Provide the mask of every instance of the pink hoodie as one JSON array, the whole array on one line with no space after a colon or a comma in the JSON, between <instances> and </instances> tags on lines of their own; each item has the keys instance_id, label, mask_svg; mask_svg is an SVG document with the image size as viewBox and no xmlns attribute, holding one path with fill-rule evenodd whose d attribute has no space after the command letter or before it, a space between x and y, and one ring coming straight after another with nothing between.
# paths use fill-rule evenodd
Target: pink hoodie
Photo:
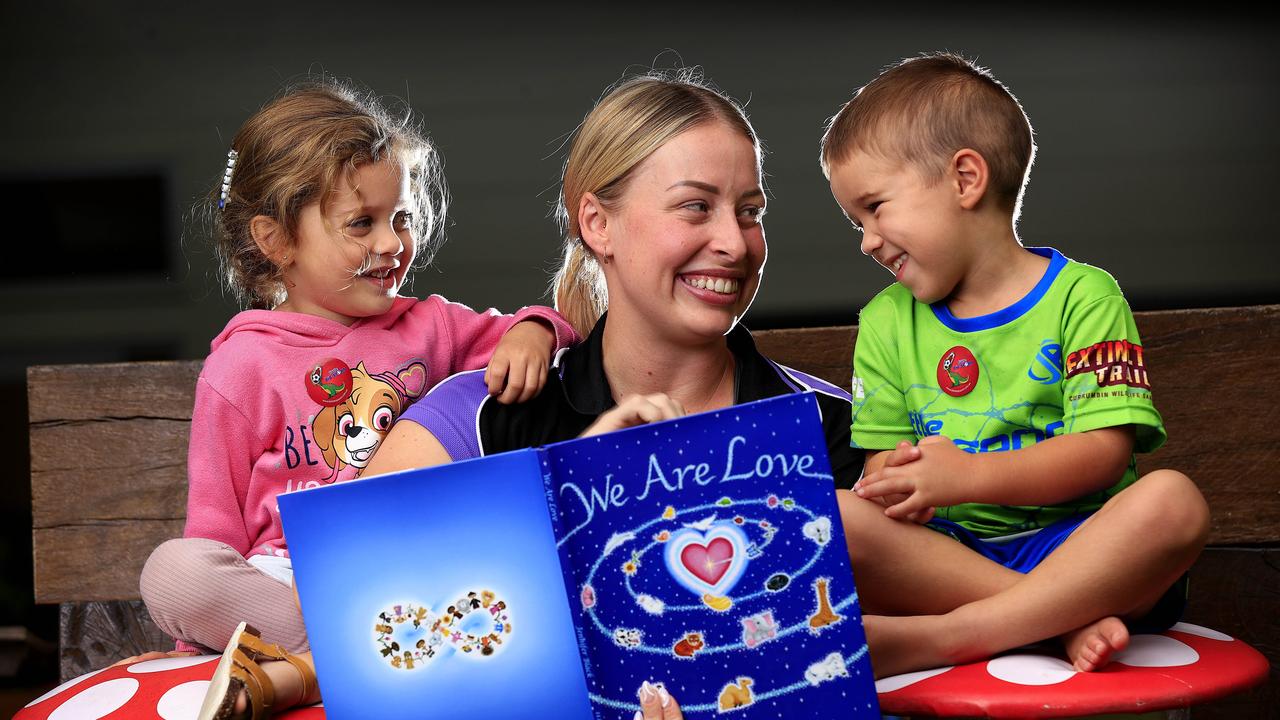
<instances>
[{"instance_id":1,"label":"pink hoodie","mask_svg":"<svg viewBox=\"0 0 1280 720\"><path fill-rule=\"evenodd\" d=\"M395 419L414 401L440 381L454 373L485 367L501 336L518 321L539 317L555 329L557 350L579 341L571 326L553 309L533 306L505 316L492 309L482 313L434 295L424 300L398 298L386 314L357 320L350 328L332 320L297 313L260 310L239 312L213 342L197 384L188 455L189 493L185 536L223 541L247 557L260 554L288 556L275 496L291 490L351 479L359 474Z\"/></svg>"}]
</instances>

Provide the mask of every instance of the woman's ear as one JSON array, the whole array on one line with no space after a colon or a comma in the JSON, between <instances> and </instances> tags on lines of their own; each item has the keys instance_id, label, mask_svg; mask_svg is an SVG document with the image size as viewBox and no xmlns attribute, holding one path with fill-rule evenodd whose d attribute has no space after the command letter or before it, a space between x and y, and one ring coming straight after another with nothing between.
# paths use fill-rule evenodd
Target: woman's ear
<instances>
[{"instance_id":1,"label":"woman's ear","mask_svg":"<svg viewBox=\"0 0 1280 720\"><path fill-rule=\"evenodd\" d=\"M985 195L990 178L988 165L984 157L975 150L965 148L956 152L953 156L950 169L953 175L952 179L961 207L968 210L974 209Z\"/></svg>"},{"instance_id":2,"label":"woman's ear","mask_svg":"<svg viewBox=\"0 0 1280 720\"><path fill-rule=\"evenodd\" d=\"M608 213L598 197L593 193L588 192L583 194L580 200L578 211L578 225L582 240L600 260L607 261L612 255L612 249L608 231Z\"/></svg>"},{"instance_id":3,"label":"woman's ear","mask_svg":"<svg viewBox=\"0 0 1280 720\"><path fill-rule=\"evenodd\" d=\"M283 269L289 263L289 243L283 229L276 220L264 215L257 215L250 220L249 227L250 233L255 243L264 256Z\"/></svg>"}]
</instances>

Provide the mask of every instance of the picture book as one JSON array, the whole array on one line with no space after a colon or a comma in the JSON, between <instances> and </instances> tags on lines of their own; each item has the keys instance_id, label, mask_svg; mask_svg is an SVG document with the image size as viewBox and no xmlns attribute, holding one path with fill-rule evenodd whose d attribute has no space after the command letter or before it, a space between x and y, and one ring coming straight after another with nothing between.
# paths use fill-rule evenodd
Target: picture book
<instances>
[{"instance_id":1,"label":"picture book","mask_svg":"<svg viewBox=\"0 0 1280 720\"><path fill-rule=\"evenodd\" d=\"M644 680L661 684L680 702L685 718L879 718L874 685L817 405L810 394L795 394L612 433L435 467L373 477L282 495L279 501L327 714L330 719L459 717L475 711L486 717L630 719L638 708L637 691Z\"/></svg>"}]
</instances>

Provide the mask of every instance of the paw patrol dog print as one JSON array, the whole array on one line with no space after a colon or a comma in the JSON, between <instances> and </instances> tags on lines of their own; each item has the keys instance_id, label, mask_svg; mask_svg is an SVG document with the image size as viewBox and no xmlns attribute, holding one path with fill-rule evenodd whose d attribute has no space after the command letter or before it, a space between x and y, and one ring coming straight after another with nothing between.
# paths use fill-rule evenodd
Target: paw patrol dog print
<instances>
[{"instance_id":1,"label":"paw patrol dog print","mask_svg":"<svg viewBox=\"0 0 1280 720\"><path fill-rule=\"evenodd\" d=\"M426 391L426 366L418 361L396 372L371 373L362 362L353 367L338 359L326 359L313 366L306 376L307 394L322 406L311 423L311 440L318 448L324 464L330 471L329 480L348 467L357 468L357 473L365 468L392 425L408 405Z\"/></svg>"}]
</instances>

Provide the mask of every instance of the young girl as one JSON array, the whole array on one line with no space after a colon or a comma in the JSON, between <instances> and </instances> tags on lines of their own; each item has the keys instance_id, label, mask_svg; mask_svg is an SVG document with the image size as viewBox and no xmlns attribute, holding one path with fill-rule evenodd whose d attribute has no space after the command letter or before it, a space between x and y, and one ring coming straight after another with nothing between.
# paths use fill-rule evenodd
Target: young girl
<instances>
[{"instance_id":1,"label":"young girl","mask_svg":"<svg viewBox=\"0 0 1280 720\"><path fill-rule=\"evenodd\" d=\"M441 234L445 195L435 151L407 116L393 116L375 100L328 81L289 92L254 114L235 136L213 210L214 235L226 282L251 309L236 315L214 342L198 381L190 438L188 515L184 538L167 542L153 553L141 576L141 593L155 622L184 646L222 649L245 619L267 639L294 653L307 650L306 636L291 586L292 575L275 498L280 493L357 477L399 415L437 382L456 372L488 366L488 387L503 402L523 401L539 392L553 351L578 341L573 329L552 309L531 307L512 315L476 311L434 295L424 301L397 295L414 260L427 262Z\"/></svg>"}]
</instances>

